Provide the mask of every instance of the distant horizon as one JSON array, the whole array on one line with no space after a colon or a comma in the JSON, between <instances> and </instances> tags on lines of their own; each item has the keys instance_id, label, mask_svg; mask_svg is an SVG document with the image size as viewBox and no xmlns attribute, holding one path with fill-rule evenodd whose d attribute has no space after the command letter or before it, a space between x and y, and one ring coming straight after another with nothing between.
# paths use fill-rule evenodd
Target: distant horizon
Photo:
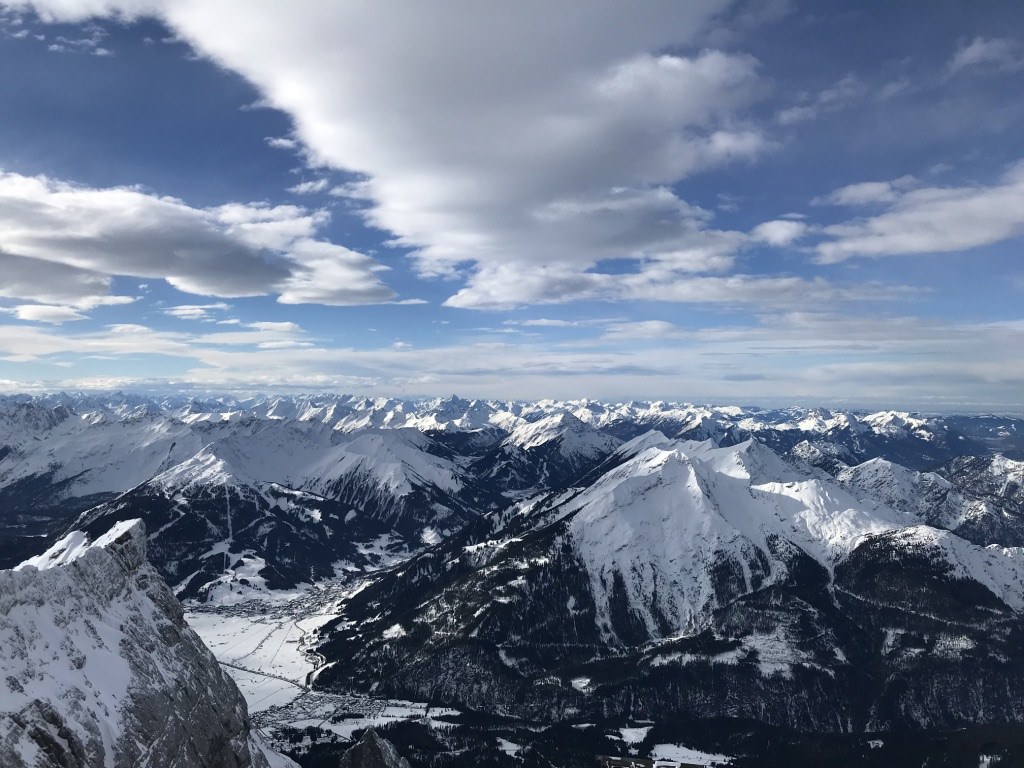
<instances>
[{"instance_id":1,"label":"distant horizon","mask_svg":"<svg viewBox=\"0 0 1024 768\"><path fill-rule=\"evenodd\" d=\"M524 398L493 396L465 396L459 393L435 394L411 394L327 391L217 390L219 389L102 389L90 390L76 389L38 390L0 390L0 398L21 398L40 399L66 397L101 398L131 397L148 400L177 397L198 400L225 400L240 404L247 400L286 398L295 400L325 398L382 399L421 404L455 398L462 401L504 404L569 403L594 403L607 406L662 403L672 406L688 406L718 409L735 408L750 411L821 410L867 415L890 412L923 417L947 417L956 416L1024 419L1024 410L989 410L980 405L973 410L939 410L879 404L861 404L834 402L771 402L765 399L759 403L732 401L666 397L657 398L601 398L584 396Z\"/></svg>"}]
</instances>

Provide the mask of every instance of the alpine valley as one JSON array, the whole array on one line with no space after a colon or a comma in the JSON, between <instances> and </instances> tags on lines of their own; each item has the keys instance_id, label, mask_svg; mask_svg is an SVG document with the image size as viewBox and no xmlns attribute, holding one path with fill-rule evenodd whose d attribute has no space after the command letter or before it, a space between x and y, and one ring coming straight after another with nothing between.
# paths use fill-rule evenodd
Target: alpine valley
<instances>
[{"instance_id":1,"label":"alpine valley","mask_svg":"<svg viewBox=\"0 0 1024 768\"><path fill-rule=\"evenodd\" d=\"M220 711L237 765L290 758L305 768L333 765L371 727L390 742L366 735L362 748L416 766L592 766L596 755L638 756L683 764L749 766L1024 766L1024 419L793 408L778 410L655 402L406 400L327 395L239 399L61 394L0 397L0 569L0 600L19 606L20 593L64 618L56 626L99 643L86 607L77 619L67 591L85 588L70 567L101 583L100 567L145 583L103 603L142 634L132 610L147 615L179 655L206 660L198 635L221 664L196 670L213 701L188 701L189 708ZM24 659L4 672L0 700L34 700L38 712L62 711ZM96 745L113 744L81 695L73 710ZM111 703L130 724L142 721L135 694ZM126 640L112 639L101 652L119 647L133 668ZM191 629L173 623L178 598ZM145 593L171 618L153 619ZM48 637L53 648L69 647L67 638Z\"/></svg>"}]
</instances>

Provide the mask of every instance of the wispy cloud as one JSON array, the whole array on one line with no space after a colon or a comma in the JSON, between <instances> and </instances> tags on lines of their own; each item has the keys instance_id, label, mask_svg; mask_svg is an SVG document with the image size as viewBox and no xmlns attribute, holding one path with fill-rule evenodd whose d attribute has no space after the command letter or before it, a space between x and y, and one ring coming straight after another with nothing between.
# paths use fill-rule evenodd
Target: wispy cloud
<instances>
[{"instance_id":1,"label":"wispy cloud","mask_svg":"<svg viewBox=\"0 0 1024 768\"><path fill-rule=\"evenodd\" d=\"M812 205L828 205L851 206L895 202L903 192L913 187L918 182L914 177L908 175L894 180L861 182L842 187L823 197L812 199Z\"/></svg>"},{"instance_id":2,"label":"wispy cloud","mask_svg":"<svg viewBox=\"0 0 1024 768\"><path fill-rule=\"evenodd\" d=\"M164 314L180 319L201 321L208 322L219 322L215 314L230 310L230 305L222 302L218 303L201 305L178 305L167 308L163 310Z\"/></svg>"},{"instance_id":3,"label":"wispy cloud","mask_svg":"<svg viewBox=\"0 0 1024 768\"><path fill-rule=\"evenodd\" d=\"M919 187L903 192L898 184L869 187L877 202L888 201L889 209L876 216L856 219L824 228L826 240L817 246L817 258L820 263L834 263L858 256L877 257L910 254L958 252L993 244L1024 235L1024 162L1009 167L997 182L989 186L939 187ZM856 185L852 189L856 190L861 202L870 195Z\"/></svg>"},{"instance_id":4,"label":"wispy cloud","mask_svg":"<svg viewBox=\"0 0 1024 768\"><path fill-rule=\"evenodd\" d=\"M70 37L59 35L47 47L49 51L57 53L83 54L99 56L114 56L113 51L101 45L108 34L104 28L96 24L87 24L82 29L83 36L77 37Z\"/></svg>"},{"instance_id":5,"label":"wispy cloud","mask_svg":"<svg viewBox=\"0 0 1024 768\"><path fill-rule=\"evenodd\" d=\"M815 119L824 114L837 112L847 107L866 93L866 88L862 81L854 74L848 74L835 83L815 94L804 94L797 104L780 110L776 114L775 119L780 125L787 126Z\"/></svg>"},{"instance_id":6,"label":"wispy cloud","mask_svg":"<svg viewBox=\"0 0 1024 768\"><path fill-rule=\"evenodd\" d=\"M752 402L877 403L892 406L959 408L996 403L1003 409L1024 409L1024 360L1005 352L1024 345L1024 323L957 324L896 315L854 318L823 312L793 312L766 317L757 323L690 329L662 320L621 321L594 330L594 338L556 344L531 338L476 343L421 346L389 342L368 350L326 345L287 323L258 323L224 334L189 334L156 331L143 326L122 324L91 332L58 334L42 328L0 324L0 360L62 360L71 352L118 357L156 354L181 361L177 379L183 387L343 389L393 394L450 391L489 397L640 397ZM273 350L274 367L267 367L267 350ZM65 383L83 385L88 380L68 378Z\"/></svg>"},{"instance_id":7,"label":"wispy cloud","mask_svg":"<svg viewBox=\"0 0 1024 768\"><path fill-rule=\"evenodd\" d=\"M327 190L330 185L327 179L318 179L305 181L288 188L289 192L299 195L306 195L313 194Z\"/></svg>"},{"instance_id":8,"label":"wispy cloud","mask_svg":"<svg viewBox=\"0 0 1024 768\"><path fill-rule=\"evenodd\" d=\"M1017 40L1005 38L984 38L979 36L974 38L971 42L960 46L948 64L948 73L955 74L970 70L982 70L1012 72L1024 69L1024 44Z\"/></svg>"},{"instance_id":9,"label":"wispy cloud","mask_svg":"<svg viewBox=\"0 0 1024 768\"><path fill-rule=\"evenodd\" d=\"M684 337L686 333L675 324L662 320L638 321L614 323L608 325L602 339L611 342L641 340L661 340Z\"/></svg>"},{"instance_id":10,"label":"wispy cloud","mask_svg":"<svg viewBox=\"0 0 1024 768\"><path fill-rule=\"evenodd\" d=\"M4 312L15 315L19 320L52 324L61 324L68 322L84 320L88 317L78 309L73 307L57 305L39 304L30 304L28 305L20 305L7 309L0 308L0 312Z\"/></svg>"}]
</instances>

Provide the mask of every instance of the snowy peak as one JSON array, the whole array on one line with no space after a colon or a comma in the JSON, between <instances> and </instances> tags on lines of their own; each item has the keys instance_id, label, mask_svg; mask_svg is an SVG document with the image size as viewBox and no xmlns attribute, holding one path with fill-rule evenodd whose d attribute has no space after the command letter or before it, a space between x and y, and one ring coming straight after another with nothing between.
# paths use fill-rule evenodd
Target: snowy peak
<instances>
[{"instance_id":1,"label":"snowy peak","mask_svg":"<svg viewBox=\"0 0 1024 768\"><path fill-rule=\"evenodd\" d=\"M809 465L823 469L830 474L835 475L851 463L857 463L855 458L848 449L839 444L824 440L802 440L790 449L789 455Z\"/></svg>"},{"instance_id":2,"label":"snowy peak","mask_svg":"<svg viewBox=\"0 0 1024 768\"><path fill-rule=\"evenodd\" d=\"M222 458L218 456L213 445L207 445L200 452L183 462L153 477L149 484L161 488L169 493L192 491L196 489L233 484L238 476L237 472Z\"/></svg>"},{"instance_id":3,"label":"snowy peak","mask_svg":"<svg viewBox=\"0 0 1024 768\"><path fill-rule=\"evenodd\" d=\"M787 542L829 571L866 536L900 527L898 514L876 504L862 504L835 483L799 476L770 449L752 440L724 449L711 442L667 441L654 433L632 442L633 457L613 468L561 507L559 514L569 521L570 536L588 573L598 609L598 621L610 629L616 591L628 595L634 614L641 617L652 637L695 630L706 623L715 607L786 577L789 563L778 555L778 542ZM730 577L715 576L724 570Z\"/></svg>"},{"instance_id":4,"label":"snowy peak","mask_svg":"<svg viewBox=\"0 0 1024 768\"><path fill-rule=\"evenodd\" d=\"M245 704L239 692L184 620L181 607L145 558L145 531L139 521L123 521L92 541L82 532L71 533L44 556L25 562L17 570L0 571L0 665L6 677L0 683L0 764L7 768L64 768L68 766L169 765L171 761L182 768L204 768L211 765L267 768L263 745L251 733ZM280 766L291 763L274 756Z\"/></svg>"},{"instance_id":5,"label":"snowy peak","mask_svg":"<svg viewBox=\"0 0 1024 768\"><path fill-rule=\"evenodd\" d=\"M1007 546L1024 546L1024 462L1012 460L998 454L993 456L959 457L946 464L938 471L953 484L959 494L969 502L969 508L965 520L958 532L979 543L995 543Z\"/></svg>"},{"instance_id":6,"label":"snowy peak","mask_svg":"<svg viewBox=\"0 0 1024 768\"><path fill-rule=\"evenodd\" d=\"M1024 582L1020 578L1021 549L983 547L934 527L940 521L945 529L962 523L965 505L940 476L916 472L879 459L843 472L840 481L800 474L764 445L752 440L726 448L710 442L668 441L653 433L622 447L634 453L544 518L566 520L575 551L589 576L599 623L611 634L616 604L627 598L632 614L642 621L652 639L697 629L709 622L712 611L738 597L787 579L791 574L793 552L812 559L828 574L864 542L889 534L892 546L932 547L957 568L957 573L986 587L1017 610L1024 600Z\"/></svg>"},{"instance_id":7,"label":"snowy peak","mask_svg":"<svg viewBox=\"0 0 1024 768\"><path fill-rule=\"evenodd\" d=\"M968 485L988 494L1005 498L1017 498L1024 499L1024 461L1016 461L999 454L987 457L963 457L955 459L946 466L945 471L959 483Z\"/></svg>"},{"instance_id":8,"label":"snowy peak","mask_svg":"<svg viewBox=\"0 0 1024 768\"><path fill-rule=\"evenodd\" d=\"M622 442L586 424L571 413L562 412L535 421L518 425L504 441L506 445L514 445L526 451L557 442L560 453L566 458L590 458L609 453Z\"/></svg>"},{"instance_id":9,"label":"snowy peak","mask_svg":"<svg viewBox=\"0 0 1024 768\"><path fill-rule=\"evenodd\" d=\"M582 471L592 466L607 456L621 443L619 439L599 431L566 411L553 414L522 421L512 428L512 432L470 467L474 473L494 484L499 491L513 495L565 487L575 482Z\"/></svg>"},{"instance_id":10,"label":"snowy peak","mask_svg":"<svg viewBox=\"0 0 1024 768\"><path fill-rule=\"evenodd\" d=\"M88 555L91 550L103 549L116 554L127 570L134 571L146 561L146 540L145 527L140 519L118 521L106 532L92 541L85 532L76 530L69 533L41 555L27 559L13 570L22 570L30 567L42 570L64 566Z\"/></svg>"},{"instance_id":11,"label":"snowy peak","mask_svg":"<svg viewBox=\"0 0 1024 768\"><path fill-rule=\"evenodd\" d=\"M875 433L890 436L898 437L910 434L926 439L932 439L934 426L929 421L906 412L890 411L883 411L864 416L862 421L870 427Z\"/></svg>"},{"instance_id":12,"label":"snowy peak","mask_svg":"<svg viewBox=\"0 0 1024 768\"><path fill-rule=\"evenodd\" d=\"M51 405L34 400L24 401L20 400L10 404L7 408L0 409L0 421L7 430L23 430L30 433L39 433L53 429L74 415L72 409L65 404Z\"/></svg>"},{"instance_id":13,"label":"snowy peak","mask_svg":"<svg viewBox=\"0 0 1024 768\"><path fill-rule=\"evenodd\" d=\"M855 466L844 469L838 473L837 480L858 497L873 499L930 525L951 530L955 529L963 523L968 513L969 503L953 487L951 483L936 473L918 472L881 458L876 458Z\"/></svg>"},{"instance_id":14,"label":"snowy peak","mask_svg":"<svg viewBox=\"0 0 1024 768\"><path fill-rule=\"evenodd\" d=\"M438 488L447 493L457 493L463 485L453 462L430 451L433 444L427 436L414 429L397 430L367 430L333 449L307 470L308 482L306 486L315 489L339 480L354 473L362 473L397 497L406 496L416 488L427 486Z\"/></svg>"}]
</instances>

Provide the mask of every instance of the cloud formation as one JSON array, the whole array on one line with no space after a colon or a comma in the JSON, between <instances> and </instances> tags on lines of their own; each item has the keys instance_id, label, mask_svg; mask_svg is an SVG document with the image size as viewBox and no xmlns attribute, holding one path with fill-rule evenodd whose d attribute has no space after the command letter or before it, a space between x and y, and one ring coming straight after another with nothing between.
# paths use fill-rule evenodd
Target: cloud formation
<instances>
[{"instance_id":1,"label":"cloud formation","mask_svg":"<svg viewBox=\"0 0 1024 768\"><path fill-rule=\"evenodd\" d=\"M85 320L86 316L72 307L56 305L36 304L19 305L9 309L0 310L12 314L22 321L49 323L57 325L67 322Z\"/></svg>"},{"instance_id":2,"label":"cloud formation","mask_svg":"<svg viewBox=\"0 0 1024 768\"><path fill-rule=\"evenodd\" d=\"M814 199L811 204L820 205L828 205L851 206L895 202L902 192L913 186L917 182L913 176L905 176L891 181L861 182L842 187L823 197Z\"/></svg>"},{"instance_id":3,"label":"cloud formation","mask_svg":"<svg viewBox=\"0 0 1024 768\"><path fill-rule=\"evenodd\" d=\"M780 219L761 223L750 232L754 240L761 241L773 246L783 247L791 244L798 240L807 233L809 226L802 221L789 219Z\"/></svg>"},{"instance_id":4,"label":"cloud formation","mask_svg":"<svg viewBox=\"0 0 1024 768\"><path fill-rule=\"evenodd\" d=\"M639 9L611 1L549 4L532 1L492 6L462 0L431 6L405 2L400 10L379 4L294 3L285 14L276 3L215 0L38 0L30 4L45 18L79 22L95 15L157 15L200 54L244 76L260 90L265 103L289 113L310 163L356 173L363 180L344 189L361 203L368 223L393 234L393 244L411 249L421 275L469 278L448 304L479 308L548 300L562 290L567 298L590 296L592 278L608 259L630 259L639 266L679 261L679 274L721 270L730 259L720 232L706 232L708 217L676 196L669 185L707 168L755 159L772 147L770 139L743 115L767 90L756 60L749 56L709 49L691 53L728 4L725 0L653 1ZM311 271L290 281L282 301L318 298L316 270L325 268L318 254L311 259ZM506 296L503 277L509 270L528 275L527 285ZM295 193L322 191L315 181L294 186ZM341 278L336 258L328 274Z\"/></svg>"},{"instance_id":5,"label":"cloud formation","mask_svg":"<svg viewBox=\"0 0 1024 768\"><path fill-rule=\"evenodd\" d=\"M759 322L691 329L659 320L599 322L590 329L591 337L569 342L530 338L524 341L450 344L416 347L401 343L363 350L322 344L291 323L252 323L234 332L187 334L124 324L84 333L52 333L49 329L0 324L0 359L18 361L38 359L57 360L71 353L124 357L157 354L180 359L183 367L176 386L228 389L331 389L414 395L439 391L459 391L467 396L518 397L684 398L698 401L827 404L836 403L942 409L1024 409L1024 361L1005 353L1024 344L1024 323L960 324L902 316L851 318L824 312L791 312L768 317ZM92 382L75 379L77 386L142 386L161 383L127 379ZM275 366L267 366L267 349L273 349Z\"/></svg>"},{"instance_id":6,"label":"cloud formation","mask_svg":"<svg viewBox=\"0 0 1024 768\"><path fill-rule=\"evenodd\" d=\"M224 312L230 309L230 305L222 302L217 303L202 305L178 305L169 307L163 310L163 313L169 316L186 320L197 320L207 322L216 322L215 313Z\"/></svg>"},{"instance_id":7,"label":"cloud formation","mask_svg":"<svg viewBox=\"0 0 1024 768\"><path fill-rule=\"evenodd\" d=\"M861 218L823 228L827 239L817 246L817 261L824 264L840 262L853 257L877 257L913 254L956 252L993 244L1024 235L1024 161L1010 166L995 184L987 186L945 187L921 187L902 192L900 180L895 182L847 187L832 194L865 202L873 196L875 202L889 202L889 209L876 216Z\"/></svg>"},{"instance_id":8,"label":"cloud formation","mask_svg":"<svg viewBox=\"0 0 1024 768\"><path fill-rule=\"evenodd\" d=\"M279 293L281 302L294 303L354 304L387 301L394 295L375 275L384 268L362 254L314 238L327 215L293 206L269 206L262 204L232 204L209 209L192 208L179 199L158 196L134 187L93 189L43 177L0 172L0 265L4 278L0 286L0 296L82 309L131 301L132 297L111 295L112 276L160 279L187 293L228 298Z\"/></svg>"},{"instance_id":9,"label":"cloud formation","mask_svg":"<svg viewBox=\"0 0 1024 768\"><path fill-rule=\"evenodd\" d=\"M823 114L838 112L865 93L866 88L856 75L848 74L837 82L816 94L800 94L797 104L777 112L775 119L780 125L787 126L815 119Z\"/></svg>"},{"instance_id":10,"label":"cloud formation","mask_svg":"<svg viewBox=\"0 0 1024 768\"><path fill-rule=\"evenodd\" d=\"M992 70L1006 72L1018 71L1024 68L1024 46L1019 41L1005 38L988 39L979 36L974 38L971 42L958 48L948 65L949 74L955 74L971 69Z\"/></svg>"}]
</instances>

